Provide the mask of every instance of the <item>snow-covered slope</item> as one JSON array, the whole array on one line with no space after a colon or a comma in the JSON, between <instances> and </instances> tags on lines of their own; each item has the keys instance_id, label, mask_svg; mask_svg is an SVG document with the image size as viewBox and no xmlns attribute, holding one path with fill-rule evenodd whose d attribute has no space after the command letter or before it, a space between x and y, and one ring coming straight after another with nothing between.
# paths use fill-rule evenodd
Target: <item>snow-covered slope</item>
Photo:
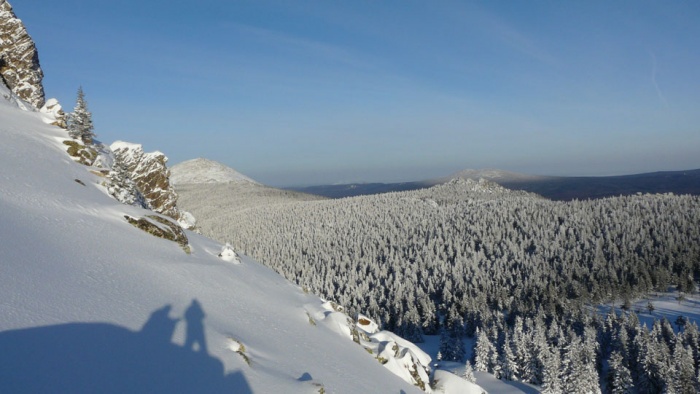
<instances>
[{"instance_id":1,"label":"snow-covered slope","mask_svg":"<svg viewBox=\"0 0 700 394\"><path fill-rule=\"evenodd\" d=\"M376 393L421 392L417 388L395 376L359 346L330 328L338 322L325 320L334 314L318 313L324 305L320 299L305 292L243 255L241 264L233 264L217 258L222 245L188 231L191 255L176 244L147 234L129 224L123 216L142 217L153 212L119 204L99 186L103 179L68 157L60 140L66 139L65 130L42 123L41 113L21 111L0 97L0 224L0 392L173 392L310 393L324 390L328 393ZM312 315L317 325L309 324Z\"/></svg>"},{"instance_id":2,"label":"snow-covered slope","mask_svg":"<svg viewBox=\"0 0 700 394\"><path fill-rule=\"evenodd\" d=\"M246 182L257 184L257 182L250 178L225 165L218 162L202 158L197 158L180 163L171 167L171 182L176 185L190 184L213 183Z\"/></svg>"}]
</instances>

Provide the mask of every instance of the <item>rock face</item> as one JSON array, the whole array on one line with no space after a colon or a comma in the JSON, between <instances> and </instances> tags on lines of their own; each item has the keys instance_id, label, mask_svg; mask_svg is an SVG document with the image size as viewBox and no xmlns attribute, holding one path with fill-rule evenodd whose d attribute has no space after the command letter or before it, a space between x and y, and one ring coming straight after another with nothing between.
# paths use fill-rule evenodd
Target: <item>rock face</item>
<instances>
[{"instance_id":1,"label":"rock face","mask_svg":"<svg viewBox=\"0 0 700 394\"><path fill-rule=\"evenodd\" d=\"M0 0L0 77L3 83L16 95L21 99L31 104L38 110L44 105L45 97L42 83L43 75L39 62L38 52L33 41L27 32L21 20L16 17L10 4L5 0Z\"/></svg>"},{"instance_id":2,"label":"rock face","mask_svg":"<svg viewBox=\"0 0 700 394\"><path fill-rule=\"evenodd\" d=\"M116 162L124 166L138 189L145 199L149 208L154 211L178 220L182 216L176 205L177 201L177 195L170 183L170 172L166 166L167 158L162 152L145 153L141 145L121 141L113 142L110 147L114 154Z\"/></svg>"},{"instance_id":3,"label":"rock face","mask_svg":"<svg viewBox=\"0 0 700 394\"><path fill-rule=\"evenodd\" d=\"M177 243L188 255L191 251L188 239L181 226L156 215L148 215L145 217L139 218L135 218L125 215L125 219L134 226L144 231L157 237L169 240Z\"/></svg>"}]
</instances>

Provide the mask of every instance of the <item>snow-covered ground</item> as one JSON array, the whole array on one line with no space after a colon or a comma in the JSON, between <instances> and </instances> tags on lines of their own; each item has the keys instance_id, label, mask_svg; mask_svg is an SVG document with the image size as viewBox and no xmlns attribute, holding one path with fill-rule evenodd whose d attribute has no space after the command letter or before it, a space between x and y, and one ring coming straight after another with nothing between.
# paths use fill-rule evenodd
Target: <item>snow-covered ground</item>
<instances>
[{"instance_id":1,"label":"snow-covered ground","mask_svg":"<svg viewBox=\"0 0 700 394\"><path fill-rule=\"evenodd\" d=\"M363 348L329 328L322 318L315 325L310 323L308 309L322 307L323 300L306 293L244 255L240 265L218 259L223 245L188 231L191 253L187 255L177 243L157 238L130 225L123 216L140 217L153 212L119 204L100 185L105 179L90 172L88 168L74 162L65 152L66 131L43 123L39 112L22 111L0 96L0 297L0 392L173 392L314 393L323 389L327 393L408 393L421 391L390 372Z\"/></svg>"},{"instance_id":2,"label":"snow-covered ground","mask_svg":"<svg viewBox=\"0 0 700 394\"><path fill-rule=\"evenodd\" d=\"M690 322L694 322L700 325L700 293L696 292L689 294L685 293L681 294L673 288L669 288L669 291L665 293L653 293L643 298L632 300L629 310L636 313L641 324L646 325L650 330L653 325L654 321L665 318L671 322L675 330L678 331L678 327L675 323L679 316L684 316ZM598 307L598 312L604 315L609 313L612 304L605 304ZM617 315L623 312L621 308L622 302L617 302L614 305ZM650 303L652 307L650 311L649 307Z\"/></svg>"}]
</instances>

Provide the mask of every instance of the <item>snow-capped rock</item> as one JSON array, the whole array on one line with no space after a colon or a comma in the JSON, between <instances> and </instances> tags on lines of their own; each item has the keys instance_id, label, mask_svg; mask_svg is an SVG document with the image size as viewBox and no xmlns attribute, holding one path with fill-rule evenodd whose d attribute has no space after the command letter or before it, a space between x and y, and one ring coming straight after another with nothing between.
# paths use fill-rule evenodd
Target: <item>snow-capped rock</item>
<instances>
[{"instance_id":1,"label":"snow-capped rock","mask_svg":"<svg viewBox=\"0 0 700 394\"><path fill-rule=\"evenodd\" d=\"M180 217L178 218L178 222L181 227L195 231L196 232L200 232L195 228L196 226L196 219L192 213L186 211L180 210Z\"/></svg>"},{"instance_id":2,"label":"snow-capped rock","mask_svg":"<svg viewBox=\"0 0 700 394\"><path fill-rule=\"evenodd\" d=\"M42 114L45 122L62 128L67 130L67 122L66 115L62 108L60 104L55 98L51 98L41 107L40 111Z\"/></svg>"},{"instance_id":3,"label":"snow-capped rock","mask_svg":"<svg viewBox=\"0 0 700 394\"><path fill-rule=\"evenodd\" d=\"M229 243L226 243L222 248L222 249L218 256L219 257L223 260L229 262L231 262L235 264L240 264L240 258L233 248Z\"/></svg>"},{"instance_id":4,"label":"snow-capped rock","mask_svg":"<svg viewBox=\"0 0 700 394\"><path fill-rule=\"evenodd\" d=\"M326 302L320 306L307 305L306 310L310 320L315 325L317 321L340 335L352 340L361 346L386 368L396 376L428 393L433 392L429 386L431 369L430 367L431 357L414 344L389 331L380 330L376 322L361 313L356 321L346 315L342 307L330 301Z\"/></svg>"},{"instance_id":5,"label":"snow-capped rock","mask_svg":"<svg viewBox=\"0 0 700 394\"><path fill-rule=\"evenodd\" d=\"M13 93L23 100L29 103L38 109L44 105L45 97L42 83L43 73L39 63L38 51L33 41L27 32L21 20L16 17L10 4L5 0L0 0L0 78L4 84L10 88Z\"/></svg>"},{"instance_id":6,"label":"snow-capped rock","mask_svg":"<svg viewBox=\"0 0 700 394\"><path fill-rule=\"evenodd\" d=\"M171 168L171 182L175 185L190 184L213 183L248 182L258 184L257 182L250 178L225 165L218 162L202 158L198 158L180 163Z\"/></svg>"},{"instance_id":7,"label":"snow-capped rock","mask_svg":"<svg viewBox=\"0 0 700 394\"><path fill-rule=\"evenodd\" d=\"M148 207L154 211L178 220L180 219L181 214L177 206L177 195L170 183L170 172L166 165L168 158L162 153L157 151L149 153L144 153L142 145L120 141L116 141L110 145L117 162L124 165L138 189L145 199Z\"/></svg>"}]
</instances>

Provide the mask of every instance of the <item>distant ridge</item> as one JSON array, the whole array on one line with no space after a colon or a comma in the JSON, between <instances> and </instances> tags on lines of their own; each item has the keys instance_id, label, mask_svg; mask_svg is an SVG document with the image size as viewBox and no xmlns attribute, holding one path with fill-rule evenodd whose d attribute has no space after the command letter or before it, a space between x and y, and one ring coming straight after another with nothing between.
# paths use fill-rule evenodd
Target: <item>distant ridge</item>
<instances>
[{"instance_id":1,"label":"distant ridge","mask_svg":"<svg viewBox=\"0 0 700 394\"><path fill-rule=\"evenodd\" d=\"M624 195L631 195L639 193L666 193L700 195L700 169L693 170L668 171L616 176L586 177L542 177L538 179L516 179L500 181L493 180L507 188L523 190L538 194L553 200L569 201L575 199L593 199Z\"/></svg>"},{"instance_id":2,"label":"distant ridge","mask_svg":"<svg viewBox=\"0 0 700 394\"><path fill-rule=\"evenodd\" d=\"M524 174L495 169L465 169L454 174L442 180L444 182L457 178L466 179L478 180L483 178L497 183L502 182L510 182L539 181L547 179L553 179L557 177Z\"/></svg>"},{"instance_id":3,"label":"distant ridge","mask_svg":"<svg viewBox=\"0 0 700 394\"><path fill-rule=\"evenodd\" d=\"M700 195L700 169L677 171L666 171L618 176L578 177L545 176L524 174L495 169L466 169L445 177L413 182L334 185L323 185L289 189L332 198L337 198L421 189L448 182L454 179L470 179L475 180L484 179L497 183L506 188L525 191L538 194L549 199L567 201L577 199L592 199L640 193L666 193Z\"/></svg>"},{"instance_id":4,"label":"distant ridge","mask_svg":"<svg viewBox=\"0 0 700 394\"><path fill-rule=\"evenodd\" d=\"M260 184L254 180L221 163L211 160L203 158L197 158L180 163L170 168L171 174L170 179L173 184L179 185L188 184L246 182Z\"/></svg>"}]
</instances>

